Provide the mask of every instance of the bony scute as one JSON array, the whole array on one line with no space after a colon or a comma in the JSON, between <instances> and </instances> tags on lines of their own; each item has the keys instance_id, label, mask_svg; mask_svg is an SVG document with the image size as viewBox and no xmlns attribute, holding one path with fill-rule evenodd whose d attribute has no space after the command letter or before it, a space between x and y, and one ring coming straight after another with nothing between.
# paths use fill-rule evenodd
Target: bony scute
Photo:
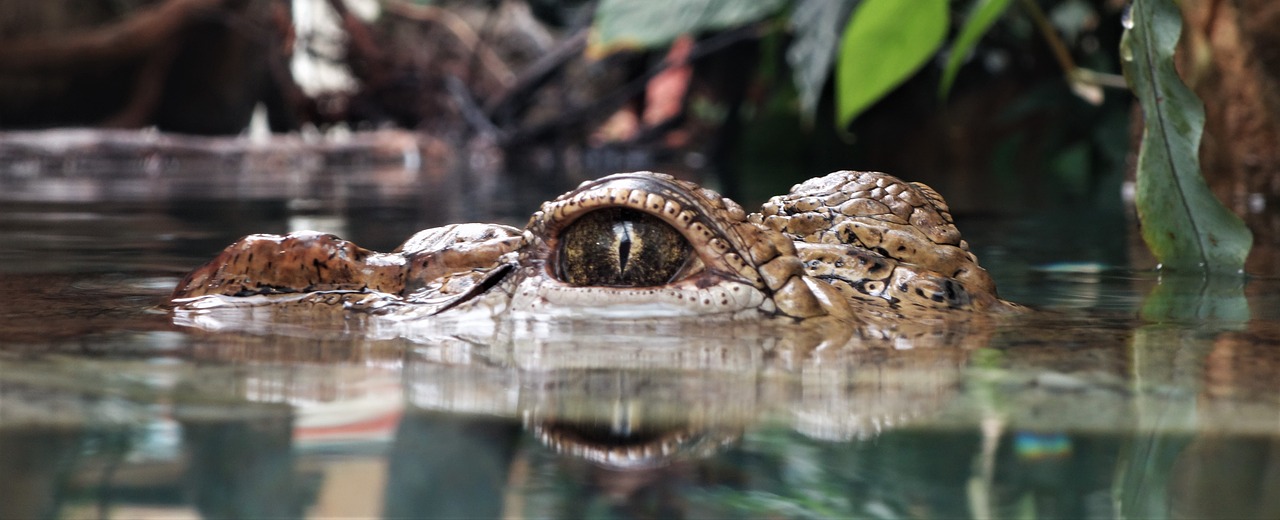
<instances>
[{"instance_id":1,"label":"bony scute","mask_svg":"<svg viewBox=\"0 0 1280 520\"><path fill-rule=\"evenodd\" d=\"M507 315L545 319L685 317L743 319L787 318L794 322L824 317L853 322L873 318L907 321L915 317L943 317L1020 308L999 299L994 283L960 236L944 200L933 189L879 172L840 171L796 185L789 194L773 198L757 213L748 214L736 203L693 183L652 172L621 173L590 181L542 205L523 230L495 224L459 224L422 231L391 253L370 252L332 235L306 234L247 236L186 277L173 292L175 306L182 307L204 297L224 298L226 305L309 305L308 310L374 298L382 304L347 307L418 318L488 308L477 315Z\"/></svg>"}]
</instances>

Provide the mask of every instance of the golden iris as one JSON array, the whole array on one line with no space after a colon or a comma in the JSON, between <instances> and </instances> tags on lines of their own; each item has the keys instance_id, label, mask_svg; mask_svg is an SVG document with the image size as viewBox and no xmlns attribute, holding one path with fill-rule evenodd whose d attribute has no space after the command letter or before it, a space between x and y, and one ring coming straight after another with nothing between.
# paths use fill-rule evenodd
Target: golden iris
<instances>
[{"instance_id":1,"label":"golden iris","mask_svg":"<svg viewBox=\"0 0 1280 520\"><path fill-rule=\"evenodd\" d=\"M692 248L683 235L662 220L640 211L616 207L593 211L574 221L561 233L557 272L562 281L578 286L643 287L659 286L672 282L689 260Z\"/></svg>"}]
</instances>

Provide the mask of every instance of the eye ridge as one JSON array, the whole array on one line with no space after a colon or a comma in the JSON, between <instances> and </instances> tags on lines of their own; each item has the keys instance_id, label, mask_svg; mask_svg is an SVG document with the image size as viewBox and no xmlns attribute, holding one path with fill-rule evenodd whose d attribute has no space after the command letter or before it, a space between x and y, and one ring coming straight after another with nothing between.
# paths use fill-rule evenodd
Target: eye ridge
<instances>
[{"instance_id":1,"label":"eye ridge","mask_svg":"<svg viewBox=\"0 0 1280 520\"><path fill-rule=\"evenodd\" d=\"M661 286L676 280L686 269L694 255L691 245L684 235L660 218L646 212L624 207L611 207L594 210L583 215L560 231L554 273L563 282L578 286L637 287Z\"/></svg>"}]
</instances>

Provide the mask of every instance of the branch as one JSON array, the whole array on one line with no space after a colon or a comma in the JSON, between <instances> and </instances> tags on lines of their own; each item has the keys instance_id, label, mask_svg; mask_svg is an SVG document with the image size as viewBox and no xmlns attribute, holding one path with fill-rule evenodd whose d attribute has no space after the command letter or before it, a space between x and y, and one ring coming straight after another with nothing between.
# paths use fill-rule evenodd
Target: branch
<instances>
[{"instance_id":1,"label":"branch","mask_svg":"<svg viewBox=\"0 0 1280 520\"><path fill-rule=\"evenodd\" d=\"M172 37L191 19L199 15L212 12L224 6L229 0L169 0L157 6L141 10L119 23L77 34L52 34L9 41L0 46L0 72L56 72L84 66L100 67L137 57L155 48L172 42Z\"/></svg>"},{"instance_id":2,"label":"branch","mask_svg":"<svg viewBox=\"0 0 1280 520\"><path fill-rule=\"evenodd\" d=\"M477 56L488 75L495 79L503 86L510 85L514 80L515 76L501 58L489 48L466 22L456 15L444 9L432 6L409 4L402 1L389 1L383 3L383 7L390 14L413 21L435 23L444 27L470 52Z\"/></svg>"},{"instance_id":3,"label":"branch","mask_svg":"<svg viewBox=\"0 0 1280 520\"><path fill-rule=\"evenodd\" d=\"M642 93L651 79L673 65L680 65L665 59L640 76L590 104L570 109L560 118L517 131L502 145L514 146L538 139L545 135L580 123L588 119L611 112L628 100ZM741 41L757 38L766 31L767 25L755 24L723 32L697 43L687 57L687 63L696 62Z\"/></svg>"},{"instance_id":4,"label":"branch","mask_svg":"<svg viewBox=\"0 0 1280 520\"><path fill-rule=\"evenodd\" d=\"M528 96L547 82L553 74L573 59L581 55L587 46L589 29L582 29L570 37L562 41L519 73L515 80L509 87L492 98L485 106L485 112L493 119L505 118L518 116L523 106L527 106ZM526 102L520 107L514 106L523 101Z\"/></svg>"}]
</instances>

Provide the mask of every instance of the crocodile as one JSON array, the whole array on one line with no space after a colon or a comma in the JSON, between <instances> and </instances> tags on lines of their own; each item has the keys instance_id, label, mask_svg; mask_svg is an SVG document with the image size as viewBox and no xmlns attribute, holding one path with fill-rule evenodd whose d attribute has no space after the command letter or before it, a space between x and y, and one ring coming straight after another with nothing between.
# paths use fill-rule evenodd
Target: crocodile
<instances>
[{"instance_id":1,"label":"crocodile","mask_svg":"<svg viewBox=\"0 0 1280 520\"><path fill-rule=\"evenodd\" d=\"M373 252L330 234L310 232L246 236L182 279L171 295L175 308L195 309L229 305L296 304L399 317L488 316L539 320L657 318L858 322L988 314L1022 308L999 298L994 283L960 235L944 199L931 187L877 172L839 171L795 185L789 193L769 199L758 212L748 214L739 204L695 183L654 172L617 173L584 184L540 206L523 229L497 224L455 224L419 231L390 253Z\"/></svg>"}]
</instances>

